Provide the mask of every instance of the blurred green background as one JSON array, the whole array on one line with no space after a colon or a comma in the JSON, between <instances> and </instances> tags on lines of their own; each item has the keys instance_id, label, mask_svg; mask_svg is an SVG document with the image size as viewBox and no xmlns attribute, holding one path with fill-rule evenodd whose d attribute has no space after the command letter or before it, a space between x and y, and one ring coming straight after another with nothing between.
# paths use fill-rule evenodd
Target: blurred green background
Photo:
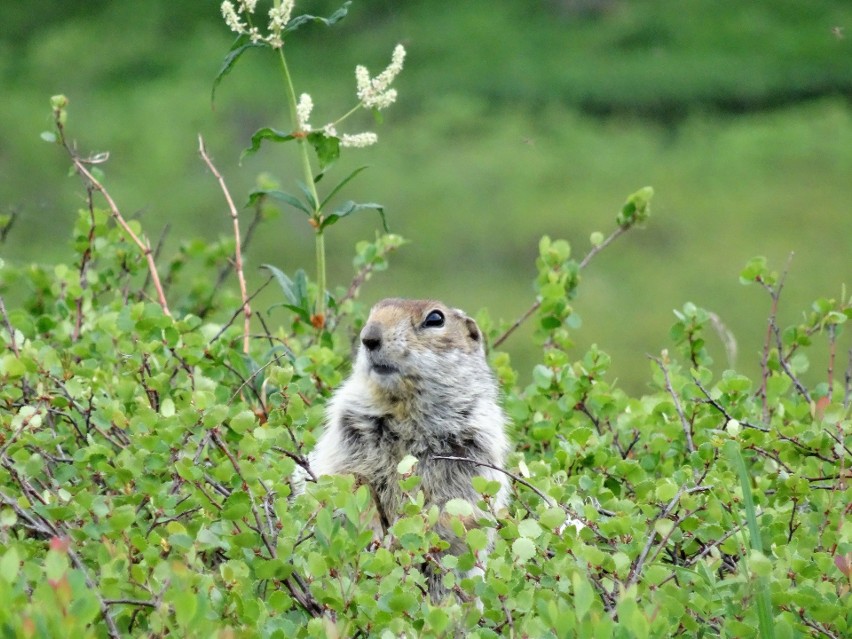
<instances>
[{"instance_id":1,"label":"blurred green background","mask_svg":"<svg viewBox=\"0 0 852 639\"><path fill-rule=\"evenodd\" d=\"M399 99L378 127L367 114L346 130L375 129L379 146L345 153L336 175L369 163L346 196L385 204L392 230L412 240L363 291L367 302L390 295L440 298L472 312L486 306L494 317L512 320L530 305L538 239L543 233L570 240L578 257L588 251L590 232L612 230L615 214L627 195L645 185L654 185L653 217L648 229L631 233L595 259L585 275L575 307L584 321L577 333L578 351L593 342L614 356L613 370L627 388L641 386L648 364L645 355L668 347L672 310L690 301L716 312L739 341L738 369L757 371L769 305L763 291L738 285L737 275L748 258L762 253L780 270L795 252L779 314L781 324L792 323L817 296L839 297L852 272L852 3L838 0L643 0L411 0L354 0L349 17L333 29L305 27L285 45L297 91L313 94L315 124L334 118L354 104L354 65L365 64L375 74L388 63L393 45L402 41L409 55L397 84ZM0 213L18 213L0 253L8 263L67 261L71 226L83 199L78 179L67 179L68 162L59 149L40 140L40 132L51 128L48 99L57 92L69 96L69 132L83 151L111 151L105 183L127 216L137 214L154 242L170 224L166 255L184 238L228 235L230 227L220 191L198 157L196 137L200 132L236 198L244 202L259 173L268 172L291 192L298 177L293 147L270 146L239 164L239 154L259 126L287 127L283 87L271 56L249 53L221 84L212 110L210 86L232 41L215 1L33 0L5 7L0 33ZM248 254L250 287L266 278L254 267L269 262L289 272L304 266L313 275L313 237L304 219L287 209L255 238ZM331 287L349 284L354 242L375 236L379 218L367 212L330 228L328 242ZM534 362L529 329L506 344L522 372ZM302 0L295 11L329 15L337 3ZM710 336L710 351L721 365L725 359L719 341ZM279 301L270 287L260 307Z\"/></svg>"}]
</instances>

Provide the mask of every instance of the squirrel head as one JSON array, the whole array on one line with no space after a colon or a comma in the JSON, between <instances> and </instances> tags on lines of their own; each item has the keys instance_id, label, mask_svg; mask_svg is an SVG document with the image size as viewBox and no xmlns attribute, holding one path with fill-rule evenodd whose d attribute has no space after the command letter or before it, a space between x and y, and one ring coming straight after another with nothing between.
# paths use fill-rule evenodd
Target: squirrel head
<instances>
[{"instance_id":1,"label":"squirrel head","mask_svg":"<svg viewBox=\"0 0 852 639\"><path fill-rule=\"evenodd\" d=\"M356 370L381 387L390 388L404 384L427 380L439 381L445 385L452 379L466 376L486 365L482 333L474 320L461 311L434 300L411 300L392 298L380 301L372 309L367 322L361 331Z\"/></svg>"}]
</instances>

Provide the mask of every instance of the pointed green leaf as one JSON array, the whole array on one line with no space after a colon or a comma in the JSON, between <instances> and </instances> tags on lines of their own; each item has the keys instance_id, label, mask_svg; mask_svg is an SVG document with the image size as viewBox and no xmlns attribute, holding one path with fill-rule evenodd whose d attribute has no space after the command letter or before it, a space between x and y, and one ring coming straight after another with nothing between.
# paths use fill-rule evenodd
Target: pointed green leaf
<instances>
[{"instance_id":1,"label":"pointed green leaf","mask_svg":"<svg viewBox=\"0 0 852 639\"><path fill-rule=\"evenodd\" d=\"M226 56L214 80L211 92L211 103L215 101L215 93L218 86L222 80L231 70L243 53L252 48L258 48L266 45L260 42L254 43L246 40L246 36L239 36L229 52Z\"/></svg>"},{"instance_id":2,"label":"pointed green leaf","mask_svg":"<svg viewBox=\"0 0 852 639\"><path fill-rule=\"evenodd\" d=\"M360 173L369 167L365 165L357 168L353 171L332 189L322 202L320 208L321 209L325 208L326 204L349 182Z\"/></svg>"},{"instance_id":3,"label":"pointed green leaf","mask_svg":"<svg viewBox=\"0 0 852 639\"><path fill-rule=\"evenodd\" d=\"M352 201L347 201L339 207L332 213L325 217L320 228L323 229L334 224L342 218L362 210L377 210L381 218L383 228L385 232L389 232L384 211L383 206L375 203L365 203L359 204Z\"/></svg>"},{"instance_id":4,"label":"pointed green leaf","mask_svg":"<svg viewBox=\"0 0 852 639\"><path fill-rule=\"evenodd\" d=\"M326 26L330 26L338 22L347 15L351 0L347 0L341 7L330 16L326 18L305 14L296 17L289 21L283 31L286 34L294 31L307 23L318 23Z\"/></svg>"},{"instance_id":5,"label":"pointed green leaf","mask_svg":"<svg viewBox=\"0 0 852 639\"><path fill-rule=\"evenodd\" d=\"M253 206L260 198L267 197L284 202L304 212L305 214L310 215L310 211L304 203L288 193L277 190L271 190L259 189L251 192L246 206Z\"/></svg>"},{"instance_id":6,"label":"pointed green leaf","mask_svg":"<svg viewBox=\"0 0 852 639\"><path fill-rule=\"evenodd\" d=\"M274 142L287 142L296 138L292 133L288 133L274 129L270 127L265 127L258 130L252 135L250 147L242 152L240 160L258 151L263 141L268 140Z\"/></svg>"},{"instance_id":7,"label":"pointed green leaf","mask_svg":"<svg viewBox=\"0 0 852 639\"><path fill-rule=\"evenodd\" d=\"M287 299L292 305L298 305L299 300L294 283L283 271L272 265L268 264L264 264L260 267L270 271Z\"/></svg>"}]
</instances>

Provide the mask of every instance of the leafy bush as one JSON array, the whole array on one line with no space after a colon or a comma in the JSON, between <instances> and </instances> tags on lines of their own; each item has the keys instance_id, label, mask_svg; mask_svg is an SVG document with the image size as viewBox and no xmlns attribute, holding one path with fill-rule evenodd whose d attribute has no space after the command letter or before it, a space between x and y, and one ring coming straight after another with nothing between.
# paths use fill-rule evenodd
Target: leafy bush
<instances>
[{"instance_id":1,"label":"leafy bush","mask_svg":"<svg viewBox=\"0 0 852 639\"><path fill-rule=\"evenodd\" d=\"M759 380L715 370L704 343L715 316L689 303L676 313L672 350L650 359L650 390L631 398L608 376L609 357L596 346L576 359L571 340L574 300L584 270L597 253L649 215L650 188L629 196L609 237L594 236L592 250L578 262L566 241L542 239L534 302L526 315L509 325L479 314L513 425L515 449L508 469L515 493L510 506L479 523L497 534L483 577L458 580L455 570L477 566L488 539L481 528L465 530L461 505L448 514L469 551L436 559L443 543L431 528L440 513L424 508L415 465L401 465L399 481L409 498L385 539L373 539L371 493L348 477L322 478L294 497L290 480L321 427L324 402L346 373L351 348L365 315L357 292L403 240L389 233L358 245L353 282L330 293L301 271L290 276L270 264L268 281L280 286L282 312L253 312L240 256L247 244L233 206L234 237L210 246L188 241L164 267L136 221L124 219L102 182L101 156L85 158L66 140L67 101L54 99L55 139L65 148L84 183L86 205L78 214L71 259L63 265L3 265L2 285L28 291L25 303L8 310L0 297L0 361L0 548L0 628L9 636L410 636L657 637L682 636L848 636L852 622L852 502L850 498L852 369L842 375L836 337L852 314L852 300L817 300L800 324L781 330L776 321L784 281L759 258L746 265L741 280L766 289L771 305ZM500 346L521 322L534 320L542 357L525 389ZM453 595L439 606L424 596L423 564L438 564ZM809 386L800 378L818 344L827 344L830 365L823 382ZM320 236L327 218L314 190L308 217ZM271 199L274 188L252 203L261 225ZM485 509L497 486L474 478ZM219 177L202 144L199 149L215 177ZM223 285L235 273L238 290Z\"/></svg>"}]
</instances>

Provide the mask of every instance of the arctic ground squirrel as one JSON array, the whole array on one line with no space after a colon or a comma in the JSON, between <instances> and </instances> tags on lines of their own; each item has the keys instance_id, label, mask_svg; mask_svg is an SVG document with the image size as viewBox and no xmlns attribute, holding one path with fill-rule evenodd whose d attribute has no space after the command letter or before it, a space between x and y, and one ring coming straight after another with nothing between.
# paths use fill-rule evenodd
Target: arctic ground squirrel
<instances>
[{"instance_id":1,"label":"arctic ground squirrel","mask_svg":"<svg viewBox=\"0 0 852 639\"><path fill-rule=\"evenodd\" d=\"M414 472L419 475L427 509L434 504L441 508L451 499L464 499L473 506L473 515L464 522L474 526L484 514L477 505L481 498L470 482L477 475L499 482L501 487L490 503L495 512L506 505L508 494L507 475L490 467L503 468L508 448L504 414L498 403L498 386L486 360L482 335L475 321L460 311L433 300L384 299L374 306L360 335L360 343L351 376L336 390L328 405L325 428L308 460L314 475L352 474L370 487L384 532L393 523L403 501L397 466L404 457L411 454L419 460ZM439 569L432 565L425 567L431 599L441 601L446 594ZM436 531L450 545L447 552L458 555L467 550L466 543L439 521ZM441 456L468 458L488 465L481 465L465 461L436 459ZM477 567L460 576L482 574Z\"/></svg>"}]
</instances>

